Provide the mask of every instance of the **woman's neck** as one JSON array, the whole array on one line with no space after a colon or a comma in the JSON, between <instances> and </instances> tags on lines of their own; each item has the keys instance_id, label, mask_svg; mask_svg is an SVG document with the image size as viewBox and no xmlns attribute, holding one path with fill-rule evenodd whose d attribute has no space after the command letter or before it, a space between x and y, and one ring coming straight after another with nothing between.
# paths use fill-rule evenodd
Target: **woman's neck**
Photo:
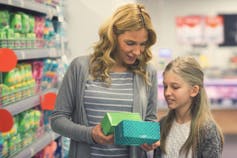
<instances>
[{"instance_id":1,"label":"woman's neck","mask_svg":"<svg viewBox=\"0 0 237 158\"><path fill-rule=\"evenodd\" d=\"M120 65L116 65L112 67L111 72L124 72L128 71L127 67Z\"/></svg>"}]
</instances>

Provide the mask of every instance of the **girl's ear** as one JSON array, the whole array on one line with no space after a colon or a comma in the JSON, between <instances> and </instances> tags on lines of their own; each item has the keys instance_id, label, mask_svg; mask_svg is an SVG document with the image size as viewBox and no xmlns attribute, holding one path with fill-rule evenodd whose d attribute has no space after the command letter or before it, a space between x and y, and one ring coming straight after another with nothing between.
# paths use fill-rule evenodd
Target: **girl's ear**
<instances>
[{"instance_id":1,"label":"girl's ear","mask_svg":"<svg viewBox=\"0 0 237 158\"><path fill-rule=\"evenodd\" d=\"M193 85L190 96L193 97L194 97L199 93L200 87L197 85L195 85L194 87Z\"/></svg>"}]
</instances>

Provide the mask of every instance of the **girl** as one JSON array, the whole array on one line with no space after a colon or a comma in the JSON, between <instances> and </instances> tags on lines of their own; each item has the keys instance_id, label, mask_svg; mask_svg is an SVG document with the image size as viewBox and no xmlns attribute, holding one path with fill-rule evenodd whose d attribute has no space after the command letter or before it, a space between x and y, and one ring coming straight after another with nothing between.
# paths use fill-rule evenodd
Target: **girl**
<instances>
[{"instance_id":1,"label":"girl","mask_svg":"<svg viewBox=\"0 0 237 158\"><path fill-rule=\"evenodd\" d=\"M167 65L163 73L164 96L168 106L169 110L168 114L160 120L161 128L161 144L156 150L154 158L220 158L221 156L223 145L223 135L220 129L217 125L212 116L203 82L204 78L203 72L198 62L192 57L178 57Z\"/></svg>"}]
</instances>

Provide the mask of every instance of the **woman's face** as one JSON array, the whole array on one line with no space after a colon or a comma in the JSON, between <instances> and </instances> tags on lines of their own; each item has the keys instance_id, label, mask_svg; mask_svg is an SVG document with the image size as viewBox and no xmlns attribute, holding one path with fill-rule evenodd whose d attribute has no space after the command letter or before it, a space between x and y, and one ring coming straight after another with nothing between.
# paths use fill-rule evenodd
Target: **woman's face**
<instances>
[{"instance_id":1,"label":"woman's face","mask_svg":"<svg viewBox=\"0 0 237 158\"><path fill-rule=\"evenodd\" d=\"M144 52L145 48L148 38L148 33L146 29L143 28L137 31L127 31L122 34L121 33L118 37L118 48L116 52L114 54L115 59L118 65L117 66L127 67L125 66L134 64L137 58Z\"/></svg>"},{"instance_id":2,"label":"woman's face","mask_svg":"<svg viewBox=\"0 0 237 158\"><path fill-rule=\"evenodd\" d=\"M169 108L169 109L173 109L185 111L190 108L192 102L192 98L197 94L194 88L191 86L184 80L178 75L171 71L166 71L168 72L165 72L163 81L164 89L164 96L166 101Z\"/></svg>"}]
</instances>

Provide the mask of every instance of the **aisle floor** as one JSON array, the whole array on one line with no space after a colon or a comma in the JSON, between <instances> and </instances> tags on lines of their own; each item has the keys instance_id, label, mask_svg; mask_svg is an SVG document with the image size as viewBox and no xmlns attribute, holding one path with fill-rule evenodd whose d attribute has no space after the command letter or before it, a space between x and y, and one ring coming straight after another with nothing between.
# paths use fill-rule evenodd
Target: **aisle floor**
<instances>
[{"instance_id":1,"label":"aisle floor","mask_svg":"<svg viewBox=\"0 0 237 158\"><path fill-rule=\"evenodd\" d=\"M236 158L237 156L236 157L237 153L237 135L225 135L225 143L224 145L222 158Z\"/></svg>"}]
</instances>

